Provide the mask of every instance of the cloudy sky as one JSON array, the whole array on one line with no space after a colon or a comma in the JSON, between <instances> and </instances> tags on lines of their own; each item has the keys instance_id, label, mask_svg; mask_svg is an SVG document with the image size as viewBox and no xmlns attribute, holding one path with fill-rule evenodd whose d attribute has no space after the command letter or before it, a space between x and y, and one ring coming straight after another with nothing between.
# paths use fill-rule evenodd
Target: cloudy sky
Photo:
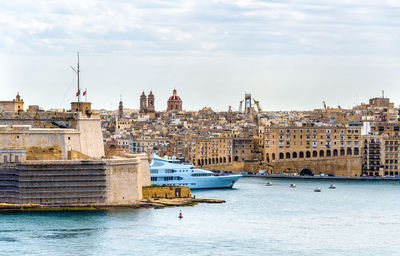
<instances>
[{"instance_id":1,"label":"cloudy sky","mask_svg":"<svg viewBox=\"0 0 400 256\"><path fill-rule=\"evenodd\" d=\"M217 110L226 110L230 104L236 110L245 92L252 93L253 97L260 101L263 110L284 110L321 108L323 99L330 106L348 107L381 94L382 89L398 106L400 98L400 0L272 0L268 1L256 0L137 0L60 0L56 1L38 0L0 1L0 100L10 99L19 91L27 104L38 104L45 108L66 108L74 98L76 80L70 66L76 64L76 51L81 53L82 86L88 88L88 100L92 101L95 108L116 109L121 94L127 108L139 108L138 98L143 90L147 93L152 90L156 97L156 109L161 110L166 109L166 100L176 87L186 109L194 111L208 105Z\"/></svg>"}]
</instances>

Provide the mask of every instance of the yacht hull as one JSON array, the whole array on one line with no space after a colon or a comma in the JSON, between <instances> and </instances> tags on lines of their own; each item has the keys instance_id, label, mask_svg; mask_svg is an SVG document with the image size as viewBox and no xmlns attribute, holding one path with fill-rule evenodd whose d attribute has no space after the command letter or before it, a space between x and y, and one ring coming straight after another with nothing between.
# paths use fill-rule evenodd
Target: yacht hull
<instances>
[{"instance_id":1,"label":"yacht hull","mask_svg":"<svg viewBox=\"0 0 400 256\"><path fill-rule=\"evenodd\" d=\"M207 189L228 188L232 188L233 186L241 176L242 175L225 175L223 176L198 177L190 179L191 178L189 178L178 181L173 180L171 181L152 181L152 184L158 185L177 186L186 186L190 188L191 189Z\"/></svg>"}]
</instances>

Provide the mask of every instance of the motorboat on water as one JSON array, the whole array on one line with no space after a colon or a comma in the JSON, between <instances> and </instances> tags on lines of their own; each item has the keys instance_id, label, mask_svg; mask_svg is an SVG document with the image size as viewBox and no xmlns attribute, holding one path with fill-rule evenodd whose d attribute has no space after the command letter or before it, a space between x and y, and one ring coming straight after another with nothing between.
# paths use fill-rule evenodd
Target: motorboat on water
<instances>
[{"instance_id":1,"label":"motorboat on water","mask_svg":"<svg viewBox=\"0 0 400 256\"><path fill-rule=\"evenodd\" d=\"M266 185L267 186L272 186L272 183L271 182L267 182Z\"/></svg>"},{"instance_id":2,"label":"motorboat on water","mask_svg":"<svg viewBox=\"0 0 400 256\"><path fill-rule=\"evenodd\" d=\"M332 183L329 187L329 189L336 189L336 186L333 184Z\"/></svg>"},{"instance_id":3,"label":"motorboat on water","mask_svg":"<svg viewBox=\"0 0 400 256\"><path fill-rule=\"evenodd\" d=\"M291 188L295 188L296 186L296 184L291 184L290 186Z\"/></svg>"},{"instance_id":4,"label":"motorboat on water","mask_svg":"<svg viewBox=\"0 0 400 256\"><path fill-rule=\"evenodd\" d=\"M315 187L314 192L321 192L321 189L320 188L316 188Z\"/></svg>"},{"instance_id":5,"label":"motorboat on water","mask_svg":"<svg viewBox=\"0 0 400 256\"><path fill-rule=\"evenodd\" d=\"M223 188L232 188L238 179L239 180L242 175L234 174L224 175L226 174L214 174L213 172L196 168L190 164L181 164L174 159L162 158L155 154L153 154L153 159L150 167L151 183L155 185L180 186L186 186L192 189L200 189Z\"/></svg>"}]
</instances>

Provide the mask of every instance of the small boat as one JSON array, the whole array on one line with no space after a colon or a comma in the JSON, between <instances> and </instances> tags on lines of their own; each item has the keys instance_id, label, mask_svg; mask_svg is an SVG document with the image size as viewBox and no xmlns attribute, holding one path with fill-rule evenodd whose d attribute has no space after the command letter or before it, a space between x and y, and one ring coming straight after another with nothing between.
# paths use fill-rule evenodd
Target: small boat
<instances>
[{"instance_id":1,"label":"small boat","mask_svg":"<svg viewBox=\"0 0 400 256\"><path fill-rule=\"evenodd\" d=\"M332 183L329 187L329 189L336 189L336 186L333 184Z\"/></svg>"},{"instance_id":2,"label":"small boat","mask_svg":"<svg viewBox=\"0 0 400 256\"><path fill-rule=\"evenodd\" d=\"M267 182L266 185L267 186L272 186L272 183L271 182Z\"/></svg>"},{"instance_id":3,"label":"small boat","mask_svg":"<svg viewBox=\"0 0 400 256\"><path fill-rule=\"evenodd\" d=\"M296 184L291 184L290 187L294 188L295 186L296 188Z\"/></svg>"},{"instance_id":4,"label":"small boat","mask_svg":"<svg viewBox=\"0 0 400 256\"><path fill-rule=\"evenodd\" d=\"M182 219L183 217L181 210L178 216L179 219Z\"/></svg>"},{"instance_id":5,"label":"small boat","mask_svg":"<svg viewBox=\"0 0 400 256\"><path fill-rule=\"evenodd\" d=\"M321 189L320 188L316 188L315 187L314 192L321 192Z\"/></svg>"}]
</instances>

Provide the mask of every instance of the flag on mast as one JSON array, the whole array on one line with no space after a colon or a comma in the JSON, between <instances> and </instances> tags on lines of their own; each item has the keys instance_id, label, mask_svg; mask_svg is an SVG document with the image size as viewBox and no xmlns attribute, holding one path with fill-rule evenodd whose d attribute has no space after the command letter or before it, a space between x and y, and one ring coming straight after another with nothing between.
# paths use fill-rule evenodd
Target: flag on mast
<instances>
[{"instance_id":1,"label":"flag on mast","mask_svg":"<svg viewBox=\"0 0 400 256\"><path fill-rule=\"evenodd\" d=\"M83 91L83 96L85 96L87 92L87 89L85 89L84 93Z\"/></svg>"},{"instance_id":2,"label":"flag on mast","mask_svg":"<svg viewBox=\"0 0 400 256\"><path fill-rule=\"evenodd\" d=\"M76 96L77 98L80 94L80 90L78 90L77 94L76 92Z\"/></svg>"}]
</instances>

